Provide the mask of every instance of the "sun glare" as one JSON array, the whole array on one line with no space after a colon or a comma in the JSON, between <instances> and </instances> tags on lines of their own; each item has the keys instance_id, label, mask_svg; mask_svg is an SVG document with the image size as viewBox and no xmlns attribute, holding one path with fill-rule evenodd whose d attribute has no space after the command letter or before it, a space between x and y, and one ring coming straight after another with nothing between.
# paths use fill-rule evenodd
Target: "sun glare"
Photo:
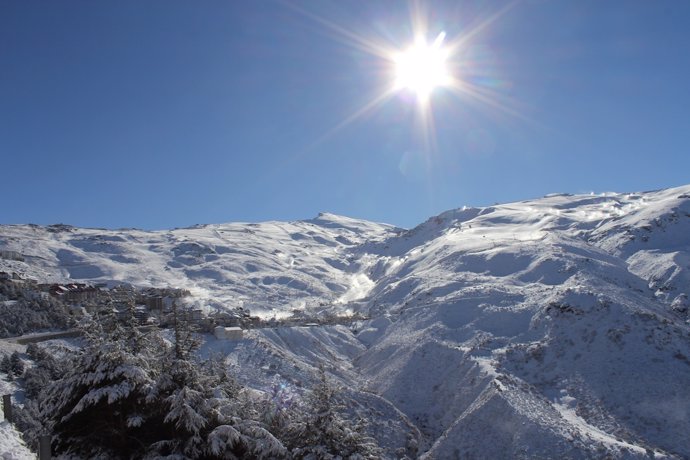
<instances>
[{"instance_id":1,"label":"sun glare","mask_svg":"<svg viewBox=\"0 0 690 460\"><path fill-rule=\"evenodd\" d=\"M474 54L468 51L476 38L487 30L520 1L514 0L487 18L446 41L446 32L442 31L431 41L429 18L431 12L426 10L421 0L410 0L410 28L392 25L385 30L385 39L370 38L335 22L290 3L291 8L323 26L332 38L345 44L361 53L379 58L381 65L372 66L380 86L344 119L315 140L306 150L312 149L349 125L375 112L392 99L405 104L411 101L408 97L397 98L396 95L411 94L416 101L415 122L419 124L415 132L420 133L424 144L422 148L429 152L436 150L435 127L435 117L451 105L448 100L432 101L432 94L442 87L446 91L440 96L460 98L481 103L493 109L523 119L522 114L501 100L500 86L501 80L496 78L487 78L490 68L483 68L483 61L468 58ZM402 48L398 40L389 40L393 37L403 38L396 32L400 30L412 32L410 45ZM467 78L472 75L481 75L482 78Z\"/></svg>"},{"instance_id":2,"label":"sun glare","mask_svg":"<svg viewBox=\"0 0 690 460\"><path fill-rule=\"evenodd\" d=\"M426 101L435 88L449 85L452 81L447 67L448 51L442 47L445 35L442 31L430 46L423 37L418 36L414 44L402 53L396 54L393 58L395 65L395 74L394 89L399 90L406 89L412 91L420 101Z\"/></svg>"}]
</instances>

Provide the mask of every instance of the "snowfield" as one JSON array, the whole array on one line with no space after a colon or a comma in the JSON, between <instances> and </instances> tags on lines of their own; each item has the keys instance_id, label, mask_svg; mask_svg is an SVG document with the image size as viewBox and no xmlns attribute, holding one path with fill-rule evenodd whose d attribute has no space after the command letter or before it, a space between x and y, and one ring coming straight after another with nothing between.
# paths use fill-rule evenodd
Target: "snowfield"
<instances>
[{"instance_id":1,"label":"snowfield","mask_svg":"<svg viewBox=\"0 0 690 460\"><path fill-rule=\"evenodd\" d=\"M396 228L321 213L316 219L292 223L272 222L256 224L230 224L197 226L190 228L162 231L80 229L63 225L44 227L29 225L0 226L0 248L21 252L25 261L0 260L0 270L17 273L24 277L50 282L79 281L112 285L124 283L142 287L171 287L187 289L193 293L199 305L212 310L243 306L258 314L270 316L323 303L350 302L366 295L372 283L361 273L362 267L355 248L368 239L382 239L396 233Z\"/></svg>"},{"instance_id":2,"label":"snowfield","mask_svg":"<svg viewBox=\"0 0 690 460\"><path fill-rule=\"evenodd\" d=\"M405 455L428 459L483 458L690 458L690 337L690 186L652 192L596 195L550 195L543 198L482 208L464 208L445 212L409 230L327 214L308 221L207 225L164 231L82 229L66 226L0 225L0 250L20 252L24 261L0 259L0 270L45 282L72 281L190 289L195 304L210 312L242 306L264 317L284 317L296 310L360 313L371 319L343 325L255 329L236 343L207 337L201 353L222 353L244 382L261 391L277 382L297 392L314 381L314 371L322 362L353 399L351 412L371 422L371 429L393 459Z\"/></svg>"}]
</instances>

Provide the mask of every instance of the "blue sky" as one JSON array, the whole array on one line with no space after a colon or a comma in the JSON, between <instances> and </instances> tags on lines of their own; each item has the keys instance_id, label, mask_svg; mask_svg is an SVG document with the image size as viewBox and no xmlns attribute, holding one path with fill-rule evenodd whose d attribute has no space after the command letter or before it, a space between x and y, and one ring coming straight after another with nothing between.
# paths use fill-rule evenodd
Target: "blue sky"
<instances>
[{"instance_id":1,"label":"blue sky","mask_svg":"<svg viewBox=\"0 0 690 460\"><path fill-rule=\"evenodd\" d=\"M446 209L534 198L552 192L642 191L690 183L690 2L529 1L507 2L459 1L412 3L393 1L88 1L51 2L0 0L0 191L4 199L0 223L65 223L90 227L163 229L203 223L307 219L322 211L410 227ZM451 73L472 92L441 88L432 93L425 125L414 97L407 91L396 92L358 117L351 116L392 87L391 61L370 52L369 45L402 50L414 40L412 17L424 16L429 40L445 31L447 43L464 40L451 59Z\"/></svg>"}]
</instances>

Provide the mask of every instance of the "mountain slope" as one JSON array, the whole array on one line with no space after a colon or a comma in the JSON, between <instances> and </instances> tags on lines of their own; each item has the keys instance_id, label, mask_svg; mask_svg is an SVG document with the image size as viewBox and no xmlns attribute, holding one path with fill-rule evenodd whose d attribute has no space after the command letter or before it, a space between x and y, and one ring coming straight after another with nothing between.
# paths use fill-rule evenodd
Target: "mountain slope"
<instances>
[{"instance_id":1,"label":"mountain slope","mask_svg":"<svg viewBox=\"0 0 690 460\"><path fill-rule=\"evenodd\" d=\"M644 455L645 448L657 448L682 457L689 455L690 445L682 433L688 428L690 405L686 384L690 381L690 345L686 312L671 307L681 305L688 275L687 253L690 248L690 223L688 187L636 195L579 196L551 196L543 199L488 208L453 211L435 217L401 237L375 245L381 255L399 257L397 269L380 279L370 301L379 314L388 314L391 322L376 332L377 339L358 360L371 390L381 393L415 421L429 440L435 441L429 455L441 458L465 457L484 448L541 458L548 452L587 458L604 451L622 456ZM507 426L508 435L491 441L476 437L478 420L495 429L497 415ZM480 451L489 458L496 451Z\"/></svg>"},{"instance_id":2,"label":"mountain slope","mask_svg":"<svg viewBox=\"0 0 690 460\"><path fill-rule=\"evenodd\" d=\"M0 260L0 270L21 272L34 278L61 278L190 288L199 302L214 309L244 305L267 315L287 314L294 308L327 308L368 313L372 320L357 322L350 331L342 326L312 330L301 328L251 331L248 342L224 348L229 360L255 387L278 376L292 385L301 385L319 361L330 361L331 373L346 384L361 406L374 405L370 417L378 428L390 418L389 454L406 438L427 458L644 458L655 452L658 457L690 458L690 391L690 332L687 293L690 288L690 186L654 192L594 195L551 195L544 198L483 208L466 208L445 212L408 231L330 215L305 222L213 225L162 232L82 230L69 227L0 226L0 249L21 252L26 261Z\"/></svg>"},{"instance_id":3,"label":"mountain slope","mask_svg":"<svg viewBox=\"0 0 690 460\"><path fill-rule=\"evenodd\" d=\"M0 248L21 253L25 261L0 260L0 271L17 272L24 277L57 282L76 280L89 283L126 284L150 287L172 287L189 289L202 307L217 309L245 306L260 314L274 314L323 303L335 303L352 300L365 295L371 283L360 273L362 261L351 257L350 250L367 239L376 239L394 234L397 230L390 226L371 223L322 213L317 219L290 223L272 222L256 224L203 225L190 228L161 231L83 229L62 225L43 227L32 225L2 226L0 232Z\"/></svg>"}]
</instances>

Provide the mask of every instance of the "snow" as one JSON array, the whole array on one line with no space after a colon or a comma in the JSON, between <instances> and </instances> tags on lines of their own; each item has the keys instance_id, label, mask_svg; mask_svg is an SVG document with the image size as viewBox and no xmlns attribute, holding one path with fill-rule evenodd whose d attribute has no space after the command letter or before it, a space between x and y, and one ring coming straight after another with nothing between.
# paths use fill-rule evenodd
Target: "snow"
<instances>
[{"instance_id":1,"label":"snow","mask_svg":"<svg viewBox=\"0 0 690 460\"><path fill-rule=\"evenodd\" d=\"M554 406L563 418L565 420L577 429L578 434L582 437L588 438L590 442L594 442L631 450L641 456L646 454L645 449L639 446L618 440L596 427L589 424L576 413L575 409L569 406L573 405L574 399L570 397L570 401L566 400L566 404L554 404Z\"/></svg>"},{"instance_id":2,"label":"snow","mask_svg":"<svg viewBox=\"0 0 690 460\"><path fill-rule=\"evenodd\" d=\"M298 222L269 222L257 224L226 224L197 226L192 228L161 231L82 229L71 227L42 227L31 225L0 226L0 246L13 248L24 255L26 262L0 259L0 271L15 272L24 277L49 282L77 281L94 284L103 283L111 286L122 283L145 287L176 287L190 290L198 301L212 310L244 306L254 313L269 317L289 309L299 300L306 306L355 300L366 295L372 284L350 251L362 242L379 240L396 233L394 227L322 213L317 219Z\"/></svg>"},{"instance_id":3,"label":"snow","mask_svg":"<svg viewBox=\"0 0 690 460\"><path fill-rule=\"evenodd\" d=\"M438 458L603 458L690 457L690 398L686 387L690 377L690 332L686 293L690 284L690 186L650 192L573 195L556 194L532 200L480 208L467 207L442 213L409 230L324 213L308 221L207 225L164 231L76 229L72 227L0 226L0 248L22 253L26 262L0 259L0 269L38 280L74 280L190 289L196 303L211 311L242 306L265 317L285 317L296 309L309 312L360 313L369 319L342 325L270 328L246 331L243 340L228 342L207 335L201 353L221 353L243 382L262 392L276 379L298 394L315 381L315 371L322 362L353 400L351 410L367 420L391 459L402 445L411 457Z\"/></svg>"},{"instance_id":4,"label":"snow","mask_svg":"<svg viewBox=\"0 0 690 460\"><path fill-rule=\"evenodd\" d=\"M0 459L7 460L33 460L37 456L29 450L21 438L20 434L11 423L4 419L4 412L0 409ZM12 401L16 404L21 397L16 382L9 382L4 379L5 375L0 372L0 395L12 394ZM24 346L6 342L0 340L0 357L11 354L16 351L21 353L25 350Z\"/></svg>"},{"instance_id":5,"label":"snow","mask_svg":"<svg viewBox=\"0 0 690 460\"><path fill-rule=\"evenodd\" d=\"M351 279L349 288L336 302L341 304L345 304L351 302L365 298L376 284L363 273L359 273L359 274L351 276Z\"/></svg>"},{"instance_id":6,"label":"snow","mask_svg":"<svg viewBox=\"0 0 690 460\"><path fill-rule=\"evenodd\" d=\"M37 456L29 450L21 439L19 432L7 421L4 420L0 422L0 458L4 460L34 460Z\"/></svg>"}]
</instances>

